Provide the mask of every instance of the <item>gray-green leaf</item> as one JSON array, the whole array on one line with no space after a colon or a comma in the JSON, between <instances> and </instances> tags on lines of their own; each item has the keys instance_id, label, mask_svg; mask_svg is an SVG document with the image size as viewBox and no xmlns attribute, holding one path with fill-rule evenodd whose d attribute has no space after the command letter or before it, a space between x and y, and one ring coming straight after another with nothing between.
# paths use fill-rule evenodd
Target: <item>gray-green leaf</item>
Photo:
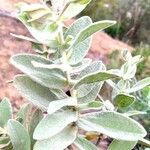
<instances>
[{"instance_id":1,"label":"gray-green leaf","mask_svg":"<svg viewBox=\"0 0 150 150\"><path fill-rule=\"evenodd\" d=\"M7 121L12 118L12 108L10 103L8 99L6 98L4 98L0 103L0 127L2 127L2 128L6 126L7 125Z\"/></svg>"},{"instance_id":2,"label":"gray-green leaf","mask_svg":"<svg viewBox=\"0 0 150 150\"><path fill-rule=\"evenodd\" d=\"M52 64L52 62L42 57L36 55L28 54L18 54L14 56L10 58L10 60L13 65L17 68L21 70L23 73L27 74L30 78L36 82L37 82L42 85L49 88L59 88L57 89L64 88L66 85L67 87L67 82L65 73L60 69L50 69L34 67L32 63L34 61L38 61L39 63L46 64Z\"/></svg>"},{"instance_id":3,"label":"gray-green leaf","mask_svg":"<svg viewBox=\"0 0 150 150\"><path fill-rule=\"evenodd\" d=\"M136 144L138 142L136 141L125 141L117 140L113 140L111 144L109 145L108 150L132 150Z\"/></svg>"},{"instance_id":4,"label":"gray-green leaf","mask_svg":"<svg viewBox=\"0 0 150 150\"><path fill-rule=\"evenodd\" d=\"M13 150L30 150L30 145L31 147L30 143L31 144L29 135L27 131L26 130L23 125L16 121L12 119L10 119L7 124L7 130L11 140L13 146Z\"/></svg>"},{"instance_id":5,"label":"gray-green leaf","mask_svg":"<svg viewBox=\"0 0 150 150\"><path fill-rule=\"evenodd\" d=\"M57 100L58 99L53 92L51 92L48 88L44 87L41 85L37 83L32 80L27 76L23 75L19 75L21 76L16 76L14 80L15 87L17 88L17 89L21 94L35 105L44 110L47 110L47 108L50 102L54 100Z\"/></svg>"},{"instance_id":6,"label":"gray-green leaf","mask_svg":"<svg viewBox=\"0 0 150 150\"><path fill-rule=\"evenodd\" d=\"M71 47L73 48L69 49L68 53L69 57L69 63L73 65L78 63L82 61L83 57L84 58L88 51L90 47L90 44L91 38L89 38L85 40L79 44L77 45L79 46L75 45ZM86 27L91 24L92 24L92 20L89 17L85 16L83 17L82 17L74 22L66 32L65 35L66 38L69 34L69 36L71 35L72 37L76 37L79 32Z\"/></svg>"},{"instance_id":7,"label":"gray-green leaf","mask_svg":"<svg viewBox=\"0 0 150 150\"><path fill-rule=\"evenodd\" d=\"M76 2L71 2L68 6L66 10L64 12L61 18L64 19L69 19L76 16L77 15L87 6L87 3L88 5L91 0L86 1L88 0L86 0L84 3Z\"/></svg>"},{"instance_id":8,"label":"gray-green leaf","mask_svg":"<svg viewBox=\"0 0 150 150\"><path fill-rule=\"evenodd\" d=\"M65 106L77 106L77 99L70 97L70 98L58 100L54 101L49 103L48 110L47 112L49 113L47 114L51 114L55 112Z\"/></svg>"},{"instance_id":9,"label":"gray-green leaf","mask_svg":"<svg viewBox=\"0 0 150 150\"><path fill-rule=\"evenodd\" d=\"M79 44L79 43L83 41L89 37L93 34L97 32L105 29L115 24L117 22L115 21L105 20L103 21L99 21L92 24L85 28L79 33L78 34L75 39L71 47L72 47Z\"/></svg>"},{"instance_id":10,"label":"gray-green leaf","mask_svg":"<svg viewBox=\"0 0 150 150\"><path fill-rule=\"evenodd\" d=\"M109 79L113 79L119 77L115 74L113 74L106 71L105 72L103 71L99 71L101 72L92 73L85 76L78 81L74 88L76 89L80 86L84 84L97 83L98 82L105 81Z\"/></svg>"},{"instance_id":11,"label":"gray-green leaf","mask_svg":"<svg viewBox=\"0 0 150 150\"><path fill-rule=\"evenodd\" d=\"M69 125L70 126L68 126L62 130L59 134L57 134L54 136L50 138L45 140L37 141L34 147L34 150L63 150L67 147L73 143L77 135L78 129L77 127Z\"/></svg>"},{"instance_id":12,"label":"gray-green leaf","mask_svg":"<svg viewBox=\"0 0 150 150\"><path fill-rule=\"evenodd\" d=\"M107 111L107 112L96 113L92 113L84 115L79 119L78 124L81 128L87 131L94 131L99 132L116 139L131 141L136 141L142 138L146 135L146 132L144 128L137 122L132 119L121 114L116 112Z\"/></svg>"},{"instance_id":13,"label":"gray-green leaf","mask_svg":"<svg viewBox=\"0 0 150 150\"><path fill-rule=\"evenodd\" d=\"M41 121L37 126L35 130L33 135L34 139L41 140L43 140L51 137L57 134L63 130L67 125L77 120L77 112L73 110L67 110L69 109L62 111L54 113L55 114L48 115L44 118Z\"/></svg>"},{"instance_id":14,"label":"gray-green leaf","mask_svg":"<svg viewBox=\"0 0 150 150\"><path fill-rule=\"evenodd\" d=\"M137 82L134 86L129 89L127 89L127 92L132 93L140 90L149 85L150 85L150 77L148 77L146 78L141 80Z\"/></svg>"}]
</instances>

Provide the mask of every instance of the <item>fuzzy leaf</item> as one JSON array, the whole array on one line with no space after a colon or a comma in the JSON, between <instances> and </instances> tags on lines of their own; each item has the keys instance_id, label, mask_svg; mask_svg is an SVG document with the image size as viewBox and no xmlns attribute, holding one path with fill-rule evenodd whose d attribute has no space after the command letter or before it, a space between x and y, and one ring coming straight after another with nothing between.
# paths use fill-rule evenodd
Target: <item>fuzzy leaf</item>
<instances>
[{"instance_id":1,"label":"fuzzy leaf","mask_svg":"<svg viewBox=\"0 0 150 150\"><path fill-rule=\"evenodd\" d=\"M122 108L127 107L134 103L135 99L135 97L131 95L123 94L125 93L121 93L117 95L114 99L114 103L118 108Z\"/></svg>"},{"instance_id":2,"label":"fuzzy leaf","mask_svg":"<svg viewBox=\"0 0 150 150\"><path fill-rule=\"evenodd\" d=\"M80 136L78 136L74 142L75 146L80 150L98 150L96 146L86 139Z\"/></svg>"},{"instance_id":3,"label":"fuzzy leaf","mask_svg":"<svg viewBox=\"0 0 150 150\"><path fill-rule=\"evenodd\" d=\"M79 80L77 84L76 84L74 88L76 89L80 86L84 84L97 83L98 82L105 81L109 79L117 78L118 76L114 74L110 73L106 71L105 72L99 71L101 72L92 73L85 76Z\"/></svg>"},{"instance_id":4,"label":"fuzzy leaf","mask_svg":"<svg viewBox=\"0 0 150 150\"><path fill-rule=\"evenodd\" d=\"M87 103L93 101L94 101L97 96L97 95L99 92L103 84L103 82L99 82L101 83L96 83L86 84L88 85L84 84L80 86L76 89L77 93L77 97L79 105L80 104ZM105 71L106 69L104 65L101 61L95 61L93 62L87 67L83 70L82 70L78 76L78 80L79 79L90 73L93 73L99 71Z\"/></svg>"},{"instance_id":5,"label":"fuzzy leaf","mask_svg":"<svg viewBox=\"0 0 150 150\"><path fill-rule=\"evenodd\" d=\"M7 125L7 121L12 118L12 108L10 103L8 99L6 98L2 99L2 101L0 103L0 127L2 127L2 128L6 126Z\"/></svg>"},{"instance_id":6,"label":"fuzzy leaf","mask_svg":"<svg viewBox=\"0 0 150 150\"><path fill-rule=\"evenodd\" d=\"M85 110L96 109L100 109L103 105L103 103L99 101L92 101L94 102L90 102L85 104L80 104L79 106L79 110Z\"/></svg>"},{"instance_id":7,"label":"fuzzy leaf","mask_svg":"<svg viewBox=\"0 0 150 150\"><path fill-rule=\"evenodd\" d=\"M34 67L32 63L32 61L37 61L37 59L39 63L48 64L52 64L49 60L45 59L42 57L30 54L19 54L12 57L11 58L11 62L16 68L20 69L23 73L27 74L30 78L36 82L37 82L42 85L49 88L59 88L57 89L64 88L67 84L66 77L65 73L61 70L57 68L58 69L49 69Z\"/></svg>"},{"instance_id":8,"label":"fuzzy leaf","mask_svg":"<svg viewBox=\"0 0 150 150\"><path fill-rule=\"evenodd\" d=\"M87 131L93 131L102 133L115 139L125 140L130 141L136 141L142 138L146 135L146 132L144 128L138 123L132 119L121 114L116 112L111 112L107 111L109 112L93 113L92 113L85 115L83 115L83 117L79 119L78 124L81 128Z\"/></svg>"},{"instance_id":9,"label":"fuzzy leaf","mask_svg":"<svg viewBox=\"0 0 150 150\"><path fill-rule=\"evenodd\" d=\"M35 105L44 110L47 110L47 108L50 102L54 100L57 100L58 99L53 92L51 92L48 88L44 87L30 79L29 77L24 75L19 75L21 76L16 76L14 80L14 82L15 86L20 93L31 102Z\"/></svg>"},{"instance_id":10,"label":"fuzzy leaf","mask_svg":"<svg viewBox=\"0 0 150 150\"><path fill-rule=\"evenodd\" d=\"M150 85L150 77L148 77L146 78L141 80L136 83L132 88L128 89L127 88L127 92L132 93L140 90L149 85Z\"/></svg>"},{"instance_id":11,"label":"fuzzy leaf","mask_svg":"<svg viewBox=\"0 0 150 150\"><path fill-rule=\"evenodd\" d=\"M36 128L33 135L34 139L40 140L44 140L45 139L50 138L55 135L62 131L67 125L77 120L77 116L76 111L69 110L65 110L63 111L57 112L53 114L49 115L48 115L44 118L43 118Z\"/></svg>"},{"instance_id":12,"label":"fuzzy leaf","mask_svg":"<svg viewBox=\"0 0 150 150\"><path fill-rule=\"evenodd\" d=\"M7 124L7 130L11 140L13 146L13 150L30 150L30 138L28 133L24 127L18 122L12 119L10 119Z\"/></svg>"},{"instance_id":13,"label":"fuzzy leaf","mask_svg":"<svg viewBox=\"0 0 150 150\"><path fill-rule=\"evenodd\" d=\"M30 22L36 20L36 19L41 16L36 16L35 13L31 20L30 21L29 15L31 18L30 13L26 12L23 12L19 14L18 19L23 23L34 38L40 43L44 44L48 46L55 47L57 47L57 42L56 38L58 35L58 34L62 28L61 24L57 25L54 31L53 29L53 25L57 23L55 22L51 22L53 21L46 23L45 18L49 19L47 18L48 16L51 20L55 19L51 17L52 14L48 12L49 10L48 11L46 10L50 15L47 14L47 17L46 17L46 14L45 17L41 18L39 22L37 21L35 22ZM43 23L44 21L45 23L44 25ZM42 23L40 23L41 20ZM52 36L49 36L50 35Z\"/></svg>"},{"instance_id":14,"label":"fuzzy leaf","mask_svg":"<svg viewBox=\"0 0 150 150\"><path fill-rule=\"evenodd\" d=\"M91 38L89 38L87 39L82 42L77 46L75 45L68 51L68 55L69 59L68 58L69 63L73 65L78 63L81 62L83 58L84 58L88 51L90 47L90 44ZM77 34L83 29L89 25L92 24L92 20L89 17L85 16L83 17L82 17L74 22L66 32L65 34L66 38L69 34L69 36L71 35L72 37L76 37Z\"/></svg>"},{"instance_id":15,"label":"fuzzy leaf","mask_svg":"<svg viewBox=\"0 0 150 150\"><path fill-rule=\"evenodd\" d=\"M48 107L48 112L47 110L48 114L51 114L55 112L65 106L77 106L77 100L74 98L70 97L70 98L58 100L51 102L50 103Z\"/></svg>"},{"instance_id":16,"label":"fuzzy leaf","mask_svg":"<svg viewBox=\"0 0 150 150\"><path fill-rule=\"evenodd\" d=\"M78 130L77 127L75 127L70 125L68 126L62 130L59 134L57 134L51 138L45 140L37 141L35 145L33 150L64 150L65 148L73 143L77 135Z\"/></svg>"},{"instance_id":17,"label":"fuzzy leaf","mask_svg":"<svg viewBox=\"0 0 150 150\"><path fill-rule=\"evenodd\" d=\"M61 18L67 20L65 19L69 19L76 16L77 15L87 6L87 3L88 5L91 0L87 0L83 2L71 2L68 6L66 10L64 12Z\"/></svg>"},{"instance_id":18,"label":"fuzzy leaf","mask_svg":"<svg viewBox=\"0 0 150 150\"><path fill-rule=\"evenodd\" d=\"M74 41L71 47L72 48L74 46L78 45L78 44L86 39L95 33L99 31L101 31L115 24L117 22L115 21L106 20L102 21L96 22L90 25L85 28L80 32L79 32Z\"/></svg>"},{"instance_id":19,"label":"fuzzy leaf","mask_svg":"<svg viewBox=\"0 0 150 150\"><path fill-rule=\"evenodd\" d=\"M108 150L132 150L136 144L138 142L136 141L127 141L113 140L111 144L109 145Z\"/></svg>"},{"instance_id":20,"label":"fuzzy leaf","mask_svg":"<svg viewBox=\"0 0 150 150\"><path fill-rule=\"evenodd\" d=\"M71 74L72 72L72 74L83 71L83 70L89 66L91 64L92 60L88 58L85 58L81 61L83 62L81 62L76 65L72 66Z\"/></svg>"}]
</instances>

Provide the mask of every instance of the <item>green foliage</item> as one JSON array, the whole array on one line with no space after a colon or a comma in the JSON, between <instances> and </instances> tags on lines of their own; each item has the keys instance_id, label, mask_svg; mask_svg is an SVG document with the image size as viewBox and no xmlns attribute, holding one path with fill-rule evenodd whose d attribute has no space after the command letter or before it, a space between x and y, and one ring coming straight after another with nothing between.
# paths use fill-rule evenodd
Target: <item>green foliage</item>
<instances>
[{"instance_id":1,"label":"green foliage","mask_svg":"<svg viewBox=\"0 0 150 150\"><path fill-rule=\"evenodd\" d=\"M133 95L132 92L139 90L150 84L149 78L133 83L138 63L142 60L140 56L132 57L130 53L126 52L124 55L125 62L120 69L115 69L107 70L104 64L100 61L96 61L92 62L90 59L84 58L88 51L92 34L113 25L116 21L101 21L93 23L89 17L83 17L76 21L69 27L65 27L64 22L67 19L79 13L90 1L88 0L80 0L78 1L69 1L60 12L56 12L44 4L34 4L32 5L22 4L19 16L18 17L28 29L33 37L30 39L27 37L17 36L29 40L39 47L43 49L43 51L37 49L38 54L18 54L12 57L10 60L13 65L24 73L23 75L17 75L14 79L14 84L18 91L32 103L37 108L33 108L31 104L27 104L21 108L17 115L17 118L12 119L11 114L11 108L7 101L3 100L1 103L1 110L4 106L7 115L2 122L1 133L2 137L6 137L2 141L6 146L10 146L15 150L31 150L62 150L69 147L72 144L83 150L97 149L95 145L85 138L79 131L81 130L105 134L107 136L119 141L120 142L113 142L110 147L112 150L120 146L121 139L123 143L128 143L126 149L130 149L139 141L143 140L147 133L143 127L138 122L126 115L127 111L124 113L120 113L120 109L127 108L132 105L136 99ZM112 96L108 102L108 100L104 101L102 97L99 93L102 87L104 82L109 84L113 88ZM75 9L72 12L73 5ZM1 116L0 120L3 120Z\"/></svg>"}]
</instances>

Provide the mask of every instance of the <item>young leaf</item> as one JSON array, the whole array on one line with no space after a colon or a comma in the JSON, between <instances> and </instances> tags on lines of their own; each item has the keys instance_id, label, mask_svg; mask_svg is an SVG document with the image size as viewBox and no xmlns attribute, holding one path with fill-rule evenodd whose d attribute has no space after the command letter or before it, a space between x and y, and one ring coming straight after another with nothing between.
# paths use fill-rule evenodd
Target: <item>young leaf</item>
<instances>
[{"instance_id":1,"label":"young leaf","mask_svg":"<svg viewBox=\"0 0 150 150\"><path fill-rule=\"evenodd\" d=\"M136 141L125 141L117 140L113 140L111 144L109 145L108 150L132 150L136 144L138 142Z\"/></svg>"},{"instance_id":2,"label":"young leaf","mask_svg":"<svg viewBox=\"0 0 150 150\"><path fill-rule=\"evenodd\" d=\"M85 28L80 32L79 32L74 41L72 45L71 44L71 48L74 46L78 45L80 43L95 33L99 31L101 31L115 24L117 22L115 21L106 20L102 21L96 22L90 25Z\"/></svg>"},{"instance_id":3,"label":"young leaf","mask_svg":"<svg viewBox=\"0 0 150 150\"><path fill-rule=\"evenodd\" d=\"M69 19L77 15L88 5L91 0L85 0L87 1L84 0L84 2L75 2L77 1L69 3L68 6L67 6L65 11L64 11L62 16L61 17L62 21L63 20Z\"/></svg>"},{"instance_id":4,"label":"young leaf","mask_svg":"<svg viewBox=\"0 0 150 150\"><path fill-rule=\"evenodd\" d=\"M2 127L2 128L6 126L7 125L7 121L12 118L12 108L10 103L8 99L6 98L4 98L0 103L0 127Z\"/></svg>"},{"instance_id":5,"label":"young leaf","mask_svg":"<svg viewBox=\"0 0 150 150\"><path fill-rule=\"evenodd\" d=\"M74 142L75 146L80 150L98 150L96 146L89 141L84 138L80 136L78 136Z\"/></svg>"},{"instance_id":6,"label":"young leaf","mask_svg":"<svg viewBox=\"0 0 150 150\"><path fill-rule=\"evenodd\" d=\"M150 85L150 77L148 77L139 81L131 88L126 90L127 92L132 93L140 90L149 85Z\"/></svg>"},{"instance_id":7,"label":"young leaf","mask_svg":"<svg viewBox=\"0 0 150 150\"><path fill-rule=\"evenodd\" d=\"M84 42L81 42L78 46L74 45L68 52L68 56L69 58L68 60L70 64L74 65L82 61L83 57L84 58L88 51L90 47L90 44L91 38L87 38L89 39L84 40ZM89 17L85 16L83 17L82 17L74 22L69 28L66 32L65 34L65 38L66 37L71 35L72 37L76 37L77 34L86 27L91 24L92 24L92 21Z\"/></svg>"},{"instance_id":8,"label":"young leaf","mask_svg":"<svg viewBox=\"0 0 150 150\"><path fill-rule=\"evenodd\" d=\"M77 106L77 100L74 98L70 97L70 98L58 100L54 101L49 103L48 109L47 113L48 111L48 114L51 114L55 112L65 106Z\"/></svg>"},{"instance_id":9,"label":"young leaf","mask_svg":"<svg viewBox=\"0 0 150 150\"><path fill-rule=\"evenodd\" d=\"M17 89L21 94L35 105L44 110L47 110L47 108L50 102L54 100L57 100L58 99L53 92L51 92L48 88L44 87L30 79L28 76L22 75L18 75L20 76L16 76L14 80L14 84Z\"/></svg>"},{"instance_id":10,"label":"young leaf","mask_svg":"<svg viewBox=\"0 0 150 150\"><path fill-rule=\"evenodd\" d=\"M95 109L100 109L103 105L103 103L99 101L92 101L94 102L90 102L85 104L81 104L77 107L79 107L79 110L85 110L88 109L86 110Z\"/></svg>"},{"instance_id":11,"label":"young leaf","mask_svg":"<svg viewBox=\"0 0 150 150\"><path fill-rule=\"evenodd\" d=\"M7 130L11 140L13 146L13 150L30 150L30 145L31 147L30 143L31 144L29 135L25 128L18 122L12 119L10 119L7 124Z\"/></svg>"},{"instance_id":12,"label":"young leaf","mask_svg":"<svg viewBox=\"0 0 150 150\"><path fill-rule=\"evenodd\" d=\"M77 91L80 91L80 93L77 93L77 96L78 104L82 104L87 103L94 101L98 94L103 84L103 81L102 83L90 84L88 84L89 89L88 93L86 90L88 89L83 89L87 86L85 85L83 85L78 88ZM81 92L85 94L83 95L82 93L83 96L80 95ZM82 89L81 91L79 90Z\"/></svg>"},{"instance_id":13,"label":"young leaf","mask_svg":"<svg viewBox=\"0 0 150 150\"><path fill-rule=\"evenodd\" d=\"M97 96L97 95L99 92L103 84L103 82L98 83L84 84L80 86L75 90L77 91L77 95L78 103L80 104L87 103L93 101L94 101ZM83 70L82 70L78 76L78 80L79 79L90 73L93 73L99 71L105 71L106 69L104 65L101 61L95 61L93 62L87 67Z\"/></svg>"},{"instance_id":14,"label":"young leaf","mask_svg":"<svg viewBox=\"0 0 150 150\"><path fill-rule=\"evenodd\" d=\"M115 74L110 73L106 71L105 72L103 71L99 71L101 72L92 73L85 76L79 80L77 84L76 84L74 88L76 89L80 86L84 84L96 83L99 82L104 81L110 79L116 78L119 77Z\"/></svg>"},{"instance_id":15,"label":"young leaf","mask_svg":"<svg viewBox=\"0 0 150 150\"><path fill-rule=\"evenodd\" d=\"M121 93L119 94L114 98L114 102L115 106L119 107L117 108L122 108L130 106L132 103L133 105L134 100L135 102L135 97L131 95L123 94L125 93Z\"/></svg>"},{"instance_id":16,"label":"young leaf","mask_svg":"<svg viewBox=\"0 0 150 150\"><path fill-rule=\"evenodd\" d=\"M57 37L59 32L62 30L62 26L61 24L57 25L56 29L55 30L54 32L53 28L53 24L57 24L56 22L52 22L53 18L50 17L51 21L51 22L46 23L48 22L43 23L43 24L37 21L35 22L30 22L34 20L35 20L35 16L34 15L34 19L29 20L30 13L22 12L18 17L18 18L26 27L34 38L40 43L44 44L48 46L55 47L56 49L57 45L57 42L56 37ZM41 21L42 22L42 18ZM37 16L36 17L37 19ZM50 35L52 36L49 36Z\"/></svg>"},{"instance_id":17,"label":"young leaf","mask_svg":"<svg viewBox=\"0 0 150 150\"><path fill-rule=\"evenodd\" d=\"M53 63L46 59L45 59L42 57L30 54L19 54L12 57L11 58L11 62L16 68L20 69L23 73L27 74L30 78L36 82L37 82L42 85L49 88L59 88L57 89L63 88L67 85L66 76L64 72L60 69L49 69L34 67L32 63L33 61L37 61L37 59L39 63L47 64L51 64Z\"/></svg>"},{"instance_id":18,"label":"young leaf","mask_svg":"<svg viewBox=\"0 0 150 150\"><path fill-rule=\"evenodd\" d=\"M33 150L64 150L65 148L73 143L77 135L78 129L78 128L70 125L68 126L62 130L59 134L57 134L54 136L50 138L45 140L37 141L35 145Z\"/></svg>"},{"instance_id":19,"label":"young leaf","mask_svg":"<svg viewBox=\"0 0 150 150\"><path fill-rule=\"evenodd\" d=\"M132 119L116 112L111 112L107 111L109 112L93 113L87 114L80 118L78 122L78 126L87 131L92 131L99 132L116 139L131 141L136 141L142 138L146 135L146 132L144 128L138 123Z\"/></svg>"},{"instance_id":20,"label":"young leaf","mask_svg":"<svg viewBox=\"0 0 150 150\"><path fill-rule=\"evenodd\" d=\"M83 62L81 62L76 65L72 66L71 65L72 69L70 73L72 74L83 71L83 70L89 66L91 64L92 60L88 58L85 58L81 61Z\"/></svg>"},{"instance_id":21,"label":"young leaf","mask_svg":"<svg viewBox=\"0 0 150 150\"><path fill-rule=\"evenodd\" d=\"M40 121L40 122L37 126L34 132L33 137L35 139L39 140L43 140L49 138L50 138L55 135L62 131L67 125L77 120L77 112L75 111L69 110L65 110L63 111L57 112L53 114L49 115L48 115Z\"/></svg>"}]
</instances>

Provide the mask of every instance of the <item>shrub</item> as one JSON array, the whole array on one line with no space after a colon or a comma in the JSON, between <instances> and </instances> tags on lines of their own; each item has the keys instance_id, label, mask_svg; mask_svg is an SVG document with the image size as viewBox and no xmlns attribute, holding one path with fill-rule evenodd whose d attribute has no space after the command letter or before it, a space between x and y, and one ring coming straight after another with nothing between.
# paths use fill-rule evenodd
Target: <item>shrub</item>
<instances>
[{"instance_id":1,"label":"shrub","mask_svg":"<svg viewBox=\"0 0 150 150\"><path fill-rule=\"evenodd\" d=\"M76 15L91 1L89 0L75 0L67 3L63 9L55 9L52 5L54 11L45 4L32 4L34 5L21 4L20 14L17 16L27 28L33 37L31 38L18 35L13 36L31 41L37 54L18 54L13 56L10 61L15 67L21 70L24 74L15 76L14 80L14 84L18 91L36 107L36 112L28 111L30 105L25 105L19 112L19 118L12 120L12 112L9 102L5 100L2 101L0 106L1 112L5 112L6 116L2 118L1 129L2 141L7 137L7 144L12 144L13 150L62 150L73 145L79 149L85 150L98 149L93 143L86 139L85 135L79 131L83 130L93 134L94 131L96 135L102 133L114 139L107 150L116 150L122 148L126 150L132 149L138 142L149 143L143 138L147 135L145 129L137 122L129 117L135 112L125 112L122 114L116 111L134 104L135 98L132 93L141 89L150 84L150 77L134 83L133 81L136 71L137 65L141 60L141 56L132 57L128 52L124 54L125 62L120 69L107 70L104 64L100 61L93 61L88 58L84 58L89 49L91 41L91 35L116 23L114 21L106 20L93 23L89 17L85 16L78 19L70 27L65 27L63 22ZM105 81L113 88L111 101L104 101L99 92Z\"/></svg>"}]
</instances>

